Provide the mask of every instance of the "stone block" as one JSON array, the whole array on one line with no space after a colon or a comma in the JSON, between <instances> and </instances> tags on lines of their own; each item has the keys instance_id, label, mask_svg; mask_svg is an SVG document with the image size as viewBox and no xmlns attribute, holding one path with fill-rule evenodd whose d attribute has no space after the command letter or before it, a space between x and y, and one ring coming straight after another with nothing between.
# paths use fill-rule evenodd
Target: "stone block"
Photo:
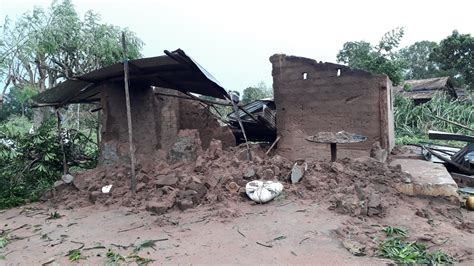
<instances>
[{"instance_id":1,"label":"stone block","mask_svg":"<svg viewBox=\"0 0 474 266\"><path fill-rule=\"evenodd\" d=\"M444 165L422 160L410 159L397 159L391 162L391 165L400 165L403 171L409 173L412 177L410 182L398 184L396 188L399 192L413 196L458 196L457 192L458 186L444 166Z\"/></svg>"}]
</instances>

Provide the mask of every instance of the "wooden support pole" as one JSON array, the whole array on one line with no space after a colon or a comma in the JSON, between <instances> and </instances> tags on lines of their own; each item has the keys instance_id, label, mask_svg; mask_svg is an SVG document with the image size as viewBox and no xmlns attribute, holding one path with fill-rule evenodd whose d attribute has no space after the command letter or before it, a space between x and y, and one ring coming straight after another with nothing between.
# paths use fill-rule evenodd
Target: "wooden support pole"
<instances>
[{"instance_id":1,"label":"wooden support pole","mask_svg":"<svg viewBox=\"0 0 474 266\"><path fill-rule=\"evenodd\" d=\"M231 99L230 100L233 105L232 107L241 130L246 144L247 150L247 158L249 161L253 161L252 156L250 148L246 135L245 130L239 115L238 114L238 109L237 102L235 102L231 95ZM232 94L232 93L233 92L229 93Z\"/></svg>"},{"instance_id":2,"label":"wooden support pole","mask_svg":"<svg viewBox=\"0 0 474 266\"><path fill-rule=\"evenodd\" d=\"M124 75L124 83L126 103L127 118L128 128L129 144L129 148L131 163L131 189L132 193L136 193L136 187L135 164L135 154L133 142L133 133L132 129L131 110L130 104L129 85L129 75L128 62L126 44L125 32L122 32L122 43L123 53Z\"/></svg>"},{"instance_id":3,"label":"wooden support pole","mask_svg":"<svg viewBox=\"0 0 474 266\"><path fill-rule=\"evenodd\" d=\"M63 137L61 126L61 117L60 115L59 108L56 109L57 121L57 127L59 140L62 154L63 160L63 173L65 176L68 172L68 169L65 151Z\"/></svg>"},{"instance_id":4,"label":"wooden support pole","mask_svg":"<svg viewBox=\"0 0 474 266\"><path fill-rule=\"evenodd\" d=\"M101 129L100 131L101 120L101 112L99 109L97 112L97 120L96 135L97 146L100 151Z\"/></svg>"},{"instance_id":5,"label":"wooden support pole","mask_svg":"<svg viewBox=\"0 0 474 266\"><path fill-rule=\"evenodd\" d=\"M331 162L335 162L337 159L337 144L335 143L330 143L331 157Z\"/></svg>"}]
</instances>

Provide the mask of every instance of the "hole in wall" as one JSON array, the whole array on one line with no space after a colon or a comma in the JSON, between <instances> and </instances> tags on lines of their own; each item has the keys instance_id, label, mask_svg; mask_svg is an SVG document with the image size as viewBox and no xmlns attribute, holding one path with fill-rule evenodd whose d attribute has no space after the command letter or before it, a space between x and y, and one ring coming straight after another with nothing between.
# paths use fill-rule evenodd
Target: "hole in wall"
<instances>
[{"instance_id":1,"label":"hole in wall","mask_svg":"<svg viewBox=\"0 0 474 266\"><path fill-rule=\"evenodd\" d=\"M308 77L308 73L307 72L303 72L302 75L303 80L306 80Z\"/></svg>"},{"instance_id":2,"label":"hole in wall","mask_svg":"<svg viewBox=\"0 0 474 266\"><path fill-rule=\"evenodd\" d=\"M337 71L337 77L341 76L341 69L338 68Z\"/></svg>"}]
</instances>

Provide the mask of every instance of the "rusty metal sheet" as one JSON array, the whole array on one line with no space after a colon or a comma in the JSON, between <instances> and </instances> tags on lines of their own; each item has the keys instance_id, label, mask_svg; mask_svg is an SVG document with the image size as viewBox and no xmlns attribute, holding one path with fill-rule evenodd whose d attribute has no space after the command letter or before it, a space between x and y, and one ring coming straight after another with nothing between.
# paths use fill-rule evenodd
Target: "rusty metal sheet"
<instances>
[{"instance_id":1,"label":"rusty metal sheet","mask_svg":"<svg viewBox=\"0 0 474 266\"><path fill-rule=\"evenodd\" d=\"M229 97L226 91L213 76L180 49L172 52L165 51L166 55L154 57L138 59L129 61L130 69L130 78L131 82L138 81L141 83L147 83L151 86L161 87L208 96L224 99ZM101 87L108 82L123 80L123 63L117 63L88 73L63 82L51 89L32 97L32 106L58 106L70 103L86 103L100 100Z\"/></svg>"}]
</instances>

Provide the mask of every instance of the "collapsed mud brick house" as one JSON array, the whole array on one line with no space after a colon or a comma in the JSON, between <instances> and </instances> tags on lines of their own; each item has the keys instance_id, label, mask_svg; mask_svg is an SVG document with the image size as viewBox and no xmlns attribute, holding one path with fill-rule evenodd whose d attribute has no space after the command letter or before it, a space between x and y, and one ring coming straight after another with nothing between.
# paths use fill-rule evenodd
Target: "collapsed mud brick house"
<instances>
[{"instance_id":1,"label":"collapsed mud brick house","mask_svg":"<svg viewBox=\"0 0 474 266\"><path fill-rule=\"evenodd\" d=\"M291 159L306 158L320 159L329 157L329 145L307 142L306 137L322 132L334 132L345 131L366 136L368 141L359 143L338 146L339 157L355 157L368 155L375 142L379 142L383 150L390 151L394 146L393 98L391 80L385 75L379 75L337 64L319 62L307 58L278 54L271 56L274 96L276 108L276 115L277 133L281 138L278 144L279 154Z\"/></svg>"},{"instance_id":2,"label":"collapsed mud brick house","mask_svg":"<svg viewBox=\"0 0 474 266\"><path fill-rule=\"evenodd\" d=\"M198 138L203 150L206 149L213 138L221 140L224 147L235 145L235 139L231 131L226 127L222 127L213 115L197 102L192 101L193 93L223 99L227 98L228 94L208 72L201 67L181 50L170 52L165 51L166 55L129 61L130 91L130 99L134 149L138 158L145 156L153 157L157 152L170 150L179 137L182 130L193 129L198 130ZM76 103L94 103L99 105L101 110L101 121L100 164L112 164L118 162L129 162L128 132L127 117L125 105L124 78L123 63L118 63L66 81L51 89L34 97L35 107L52 106L59 108L67 104Z\"/></svg>"}]
</instances>

